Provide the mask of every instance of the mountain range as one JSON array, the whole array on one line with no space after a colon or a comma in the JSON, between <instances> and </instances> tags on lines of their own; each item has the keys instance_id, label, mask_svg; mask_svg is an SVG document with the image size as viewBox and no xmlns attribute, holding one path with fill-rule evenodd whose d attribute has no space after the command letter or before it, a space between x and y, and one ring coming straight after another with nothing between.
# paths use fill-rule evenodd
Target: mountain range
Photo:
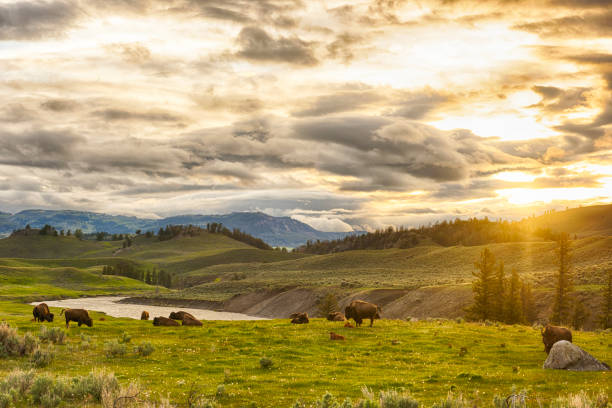
<instances>
[{"instance_id":1,"label":"mountain range","mask_svg":"<svg viewBox=\"0 0 612 408\"><path fill-rule=\"evenodd\" d=\"M101 213L67 210L26 210L13 214L0 212L0 236L7 236L14 230L24 228L27 224L34 228L39 228L48 224L58 229L71 230L80 229L85 233L90 233L104 231L112 234L133 233L137 230L148 231L155 231L168 225L189 225L204 226L208 223L221 223L230 230L235 228L261 239L273 246L294 247L304 244L307 240L325 240L342 238L347 235L361 232L326 232L317 230L304 223L288 217L274 217L261 212L238 212L222 215L181 215L158 219L148 219L129 216L112 215Z\"/></svg>"}]
</instances>

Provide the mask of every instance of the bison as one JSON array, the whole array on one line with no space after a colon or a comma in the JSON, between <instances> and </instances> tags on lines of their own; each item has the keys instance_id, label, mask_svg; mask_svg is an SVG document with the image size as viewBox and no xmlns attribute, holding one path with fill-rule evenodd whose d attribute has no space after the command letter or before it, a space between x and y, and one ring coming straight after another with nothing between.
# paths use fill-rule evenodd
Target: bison
<instances>
[{"instance_id":1,"label":"bison","mask_svg":"<svg viewBox=\"0 0 612 408\"><path fill-rule=\"evenodd\" d=\"M374 304L367 302L359 300L355 300L348 305L345 309L345 313L346 319L354 319L357 327L361 325L364 319L370 319L370 327L373 326L373 319L380 319L380 312L382 311L380 307Z\"/></svg>"},{"instance_id":2,"label":"bison","mask_svg":"<svg viewBox=\"0 0 612 408\"><path fill-rule=\"evenodd\" d=\"M332 312L334 313L329 313L327 316L327 320L330 321L344 321L346 320L344 315L342 313L338 312Z\"/></svg>"},{"instance_id":3,"label":"bison","mask_svg":"<svg viewBox=\"0 0 612 408\"><path fill-rule=\"evenodd\" d=\"M290 316L291 319L292 317L291 323L296 324L304 324L309 323L309 321L308 314L304 312L305 313L295 313Z\"/></svg>"},{"instance_id":4,"label":"bison","mask_svg":"<svg viewBox=\"0 0 612 408\"><path fill-rule=\"evenodd\" d=\"M544 344L544 351L548 354L555 343L561 340L566 340L572 343L572 334L570 330L566 328L557 326L547 325L541 330L542 340Z\"/></svg>"},{"instance_id":5,"label":"bison","mask_svg":"<svg viewBox=\"0 0 612 408\"><path fill-rule=\"evenodd\" d=\"M341 335L337 334L333 332L330 332L330 339L333 340L345 340L345 337Z\"/></svg>"},{"instance_id":6,"label":"bison","mask_svg":"<svg viewBox=\"0 0 612 408\"><path fill-rule=\"evenodd\" d=\"M174 320L161 316L153 318L153 325L156 326L179 326L179 323Z\"/></svg>"},{"instance_id":7,"label":"bison","mask_svg":"<svg viewBox=\"0 0 612 408\"><path fill-rule=\"evenodd\" d=\"M346 328L354 328L355 326L350 323L351 322L347 321L344 326Z\"/></svg>"},{"instance_id":8,"label":"bison","mask_svg":"<svg viewBox=\"0 0 612 408\"><path fill-rule=\"evenodd\" d=\"M202 326L203 324L200 320L194 319L186 315L185 315L182 321L182 325L185 326Z\"/></svg>"},{"instance_id":9,"label":"bison","mask_svg":"<svg viewBox=\"0 0 612 408\"><path fill-rule=\"evenodd\" d=\"M47 304L46 303L42 303L34 307L33 312L34 320L38 322L42 322L46 321L49 322L53 322L54 314L50 312L50 311Z\"/></svg>"},{"instance_id":10,"label":"bison","mask_svg":"<svg viewBox=\"0 0 612 408\"><path fill-rule=\"evenodd\" d=\"M88 313L86 309L63 309L60 313L60 315L65 314L66 326L68 329L70 321L73 321L77 322L79 327L83 324L87 325L89 327L93 327L93 322Z\"/></svg>"},{"instance_id":11,"label":"bison","mask_svg":"<svg viewBox=\"0 0 612 408\"><path fill-rule=\"evenodd\" d=\"M143 311L141 314L141 315L140 319L143 320L149 320L149 313L147 311Z\"/></svg>"},{"instance_id":12,"label":"bison","mask_svg":"<svg viewBox=\"0 0 612 408\"><path fill-rule=\"evenodd\" d=\"M169 318L174 320L178 320L182 321L185 317L188 317L194 320L197 320L193 315L187 312L181 311L177 311L179 312L171 312L169 316Z\"/></svg>"}]
</instances>

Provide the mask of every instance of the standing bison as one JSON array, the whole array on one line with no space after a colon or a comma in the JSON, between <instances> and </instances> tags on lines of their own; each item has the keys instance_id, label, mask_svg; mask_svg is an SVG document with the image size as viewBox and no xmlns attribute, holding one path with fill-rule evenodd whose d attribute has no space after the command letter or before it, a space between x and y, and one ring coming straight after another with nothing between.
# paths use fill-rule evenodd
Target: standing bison
<instances>
[{"instance_id":1,"label":"standing bison","mask_svg":"<svg viewBox=\"0 0 612 408\"><path fill-rule=\"evenodd\" d=\"M87 326L92 328L93 322L88 313L87 310L81 309L63 309L59 315L65 314L66 326L68 329L70 321L77 322L79 327L83 324L87 325Z\"/></svg>"},{"instance_id":2,"label":"standing bison","mask_svg":"<svg viewBox=\"0 0 612 408\"><path fill-rule=\"evenodd\" d=\"M348 305L345 309L345 315L347 320L351 318L355 320L356 326L360 326L364 319L370 319L370 327L373 326L373 319L380 319L380 312L382 311L380 307L374 304L367 302L359 300L355 300Z\"/></svg>"},{"instance_id":3,"label":"standing bison","mask_svg":"<svg viewBox=\"0 0 612 408\"><path fill-rule=\"evenodd\" d=\"M53 322L54 314L50 312L50 311L47 304L46 303L42 303L36 306L35 306L33 310L33 314L35 321L39 322L43 322L45 321L49 322Z\"/></svg>"},{"instance_id":4,"label":"standing bison","mask_svg":"<svg viewBox=\"0 0 612 408\"><path fill-rule=\"evenodd\" d=\"M143 311L141 314L141 318L139 319L144 320L149 320L149 313L147 311Z\"/></svg>"},{"instance_id":5,"label":"standing bison","mask_svg":"<svg viewBox=\"0 0 612 408\"><path fill-rule=\"evenodd\" d=\"M557 326L547 325L541 330L543 344L544 342L544 351L548 354L555 343L561 340L566 340L572 343L572 334L570 330L566 328Z\"/></svg>"}]
</instances>

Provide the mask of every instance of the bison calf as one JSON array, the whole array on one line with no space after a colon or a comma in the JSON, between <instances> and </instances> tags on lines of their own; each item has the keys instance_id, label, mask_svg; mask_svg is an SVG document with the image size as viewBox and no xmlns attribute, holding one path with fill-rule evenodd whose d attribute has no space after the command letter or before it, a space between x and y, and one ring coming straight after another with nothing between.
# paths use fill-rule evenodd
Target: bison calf
<instances>
[{"instance_id":1,"label":"bison calf","mask_svg":"<svg viewBox=\"0 0 612 408\"><path fill-rule=\"evenodd\" d=\"M49 322L53 322L54 314L50 312L50 311L47 304L46 303L42 303L34 307L33 312L34 320L38 322L42 322L46 321Z\"/></svg>"},{"instance_id":2,"label":"bison calf","mask_svg":"<svg viewBox=\"0 0 612 408\"><path fill-rule=\"evenodd\" d=\"M345 337L341 335L337 334L333 332L330 332L330 339L333 340L345 340Z\"/></svg>"},{"instance_id":3,"label":"bison calf","mask_svg":"<svg viewBox=\"0 0 612 408\"><path fill-rule=\"evenodd\" d=\"M355 326L348 321L347 321L344 326L346 328L354 328Z\"/></svg>"},{"instance_id":4,"label":"bison calf","mask_svg":"<svg viewBox=\"0 0 612 408\"><path fill-rule=\"evenodd\" d=\"M547 325L541 330L542 340L544 344L544 351L548 354L555 343L561 340L566 340L572 343L572 334L570 330L566 328L557 326Z\"/></svg>"},{"instance_id":5,"label":"bison calf","mask_svg":"<svg viewBox=\"0 0 612 408\"><path fill-rule=\"evenodd\" d=\"M139 319L144 320L149 320L149 313L147 311L143 311L141 314L141 318Z\"/></svg>"},{"instance_id":6,"label":"bison calf","mask_svg":"<svg viewBox=\"0 0 612 408\"><path fill-rule=\"evenodd\" d=\"M174 320L161 316L153 318L153 325L156 326L179 326L179 323Z\"/></svg>"},{"instance_id":7,"label":"bison calf","mask_svg":"<svg viewBox=\"0 0 612 408\"><path fill-rule=\"evenodd\" d=\"M79 327L83 324L87 325L89 327L93 327L93 322L88 313L86 309L63 309L59 315L65 314L66 326L68 329L70 321L77 322Z\"/></svg>"}]
</instances>

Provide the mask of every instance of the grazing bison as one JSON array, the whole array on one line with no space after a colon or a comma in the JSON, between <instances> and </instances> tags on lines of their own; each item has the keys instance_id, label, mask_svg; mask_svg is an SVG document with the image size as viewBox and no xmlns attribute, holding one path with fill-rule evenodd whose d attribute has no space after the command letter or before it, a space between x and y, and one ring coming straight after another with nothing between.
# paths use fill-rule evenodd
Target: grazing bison
<instances>
[{"instance_id":1,"label":"grazing bison","mask_svg":"<svg viewBox=\"0 0 612 408\"><path fill-rule=\"evenodd\" d=\"M361 325L363 320L369 318L371 322L370 325L372 327L374 319L380 319L380 312L382 311L380 307L374 304L367 302L359 300L355 300L349 305L345 308L345 313L346 319L354 319L357 326Z\"/></svg>"},{"instance_id":2,"label":"grazing bison","mask_svg":"<svg viewBox=\"0 0 612 408\"><path fill-rule=\"evenodd\" d=\"M179 323L174 320L165 317L159 316L160 317L155 317L153 320L153 325L156 326L179 326Z\"/></svg>"},{"instance_id":3,"label":"grazing bison","mask_svg":"<svg viewBox=\"0 0 612 408\"><path fill-rule=\"evenodd\" d=\"M200 320L194 319L186 315L185 315L182 321L182 325L185 326L202 326L203 324Z\"/></svg>"},{"instance_id":4,"label":"grazing bison","mask_svg":"<svg viewBox=\"0 0 612 408\"><path fill-rule=\"evenodd\" d=\"M292 317L291 323L296 324L304 324L309 323L309 321L308 314L304 312L305 313L295 313L290 316L291 319Z\"/></svg>"},{"instance_id":5,"label":"grazing bison","mask_svg":"<svg viewBox=\"0 0 612 408\"><path fill-rule=\"evenodd\" d=\"M33 312L34 320L38 322L42 322L46 321L49 322L53 322L54 314L50 312L50 311L47 304L46 303L42 303L34 307Z\"/></svg>"},{"instance_id":6,"label":"grazing bison","mask_svg":"<svg viewBox=\"0 0 612 408\"><path fill-rule=\"evenodd\" d=\"M149 313L147 311L143 311L141 314L141 318L139 319L144 320L149 320Z\"/></svg>"},{"instance_id":7,"label":"grazing bison","mask_svg":"<svg viewBox=\"0 0 612 408\"><path fill-rule=\"evenodd\" d=\"M187 312L181 311L177 311L179 312L171 312L169 316L169 318L174 320L178 320L182 321L185 317L188 317L194 320L197 320L194 316Z\"/></svg>"},{"instance_id":8,"label":"grazing bison","mask_svg":"<svg viewBox=\"0 0 612 408\"><path fill-rule=\"evenodd\" d=\"M555 343L561 340L566 340L572 343L572 334L570 330L566 328L557 326L547 325L541 330L543 344L544 342L544 351L548 354Z\"/></svg>"},{"instance_id":9,"label":"grazing bison","mask_svg":"<svg viewBox=\"0 0 612 408\"><path fill-rule=\"evenodd\" d=\"M87 325L87 326L92 328L93 322L88 313L86 309L63 309L59 315L65 314L66 326L68 329L70 321L74 321L77 322L79 327L83 324Z\"/></svg>"},{"instance_id":10,"label":"grazing bison","mask_svg":"<svg viewBox=\"0 0 612 408\"><path fill-rule=\"evenodd\" d=\"M334 313L329 313L327 316L327 320L330 321L344 321L346 320L344 315L342 313L338 312L332 312Z\"/></svg>"},{"instance_id":11,"label":"grazing bison","mask_svg":"<svg viewBox=\"0 0 612 408\"><path fill-rule=\"evenodd\" d=\"M330 332L330 339L333 340L345 340L345 337L341 335L337 334L333 332Z\"/></svg>"}]
</instances>

